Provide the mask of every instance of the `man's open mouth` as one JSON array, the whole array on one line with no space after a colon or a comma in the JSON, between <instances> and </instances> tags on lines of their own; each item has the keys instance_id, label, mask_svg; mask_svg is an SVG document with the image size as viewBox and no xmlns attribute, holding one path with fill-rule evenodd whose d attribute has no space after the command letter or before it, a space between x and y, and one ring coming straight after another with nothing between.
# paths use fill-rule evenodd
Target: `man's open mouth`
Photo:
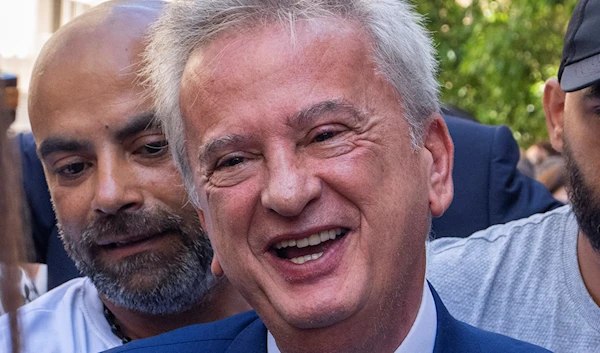
<instances>
[{"instance_id":1,"label":"man's open mouth","mask_svg":"<svg viewBox=\"0 0 600 353\"><path fill-rule=\"evenodd\" d=\"M296 239L283 240L273 245L272 250L278 258L286 259L298 265L303 264L309 261L313 261L319 259L327 250L331 246L345 236L350 230L346 228L334 228L336 229L327 230L316 233L304 238Z\"/></svg>"}]
</instances>

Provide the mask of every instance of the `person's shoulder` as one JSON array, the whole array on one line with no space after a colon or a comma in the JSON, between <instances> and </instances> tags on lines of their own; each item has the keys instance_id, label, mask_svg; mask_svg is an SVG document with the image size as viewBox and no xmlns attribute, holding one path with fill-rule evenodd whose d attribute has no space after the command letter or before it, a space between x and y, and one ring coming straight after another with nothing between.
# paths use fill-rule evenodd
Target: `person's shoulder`
<instances>
[{"instance_id":1,"label":"person's shoulder","mask_svg":"<svg viewBox=\"0 0 600 353\"><path fill-rule=\"evenodd\" d=\"M35 322L44 317L48 319L52 317L65 315L64 310L75 310L74 303L82 292L86 290L86 278L76 278L57 287L46 293L29 303L19 308L18 313L22 324L32 321Z\"/></svg>"},{"instance_id":2,"label":"person's shoulder","mask_svg":"<svg viewBox=\"0 0 600 353\"><path fill-rule=\"evenodd\" d=\"M202 352L212 353L223 352L252 352L254 348L261 345L258 343L266 340L266 329L257 315L253 310L224 319L209 323L192 325L142 340L136 340L122 346L106 351L111 353L124 352L133 352L137 353L146 352L160 352L165 353L172 352L176 353L198 352L200 348ZM232 349L232 345L242 347L242 350Z\"/></svg>"},{"instance_id":3,"label":"person's shoulder","mask_svg":"<svg viewBox=\"0 0 600 353\"><path fill-rule=\"evenodd\" d=\"M500 334L483 330L460 321L458 322L466 332L465 336L473 343L474 347L473 353L477 352L494 353L539 353L546 353L551 351L544 348ZM462 351L464 353L468 352Z\"/></svg>"},{"instance_id":4,"label":"person's shoulder","mask_svg":"<svg viewBox=\"0 0 600 353\"><path fill-rule=\"evenodd\" d=\"M68 338L74 337L74 329L83 325L76 314L80 307L82 294L85 289L85 278L79 278L68 282L42 295L31 302L21 307L17 311L20 329L20 335L24 343L23 352L56 351L62 351L69 346ZM0 317L0 336L9 337L9 325L8 314ZM0 351L4 352L5 342L1 342Z\"/></svg>"},{"instance_id":5,"label":"person's shoulder","mask_svg":"<svg viewBox=\"0 0 600 353\"><path fill-rule=\"evenodd\" d=\"M489 142L501 127L483 124L476 121L474 121L449 115L444 115L443 117L451 135L455 143L460 143L463 141L472 141Z\"/></svg>"},{"instance_id":6,"label":"person's shoulder","mask_svg":"<svg viewBox=\"0 0 600 353\"><path fill-rule=\"evenodd\" d=\"M18 145L21 152L31 154L36 154L36 146L34 138L32 133L28 131L29 132L24 132L16 134L13 138Z\"/></svg>"},{"instance_id":7,"label":"person's shoulder","mask_svg":"<svg viewBox=\"0 0 600 353\"><path fill-rule=\"evenodd\" d=\"M436 291L430 285L436 306L438 326L434 353L458 352L467 353L517 353L526 352L530 353L545 352L550 352L541 347L500 334L483 330L456 319L450 314Z\"/></svg>"},{"instance_id":8,"label":"person's shoulder","mask_svg":"<svg viewBox=\"0 0 600 353\"><path fill-rule=\"evenodd\" d=\"M505 224L493 226L465 238L442 238L427 243L427 277L436 288L452 312L460 319L471 323L480 322L482 314L490 310L487 304L502 302L508 304L516 291L531 287L531 280L543 277L545 272L560 266L561 257L556 255L557 248L561 248L565 233L572 231L572 225L576 223L570 206L565 206L555 210ZM514 276L515 273L535 274L535 276Z\"/></svg>"},{"instance_id":9,"label":"person's shoulder","mask_svg":"<svg viewBox=\"0 0 600 353\"><path fill-rule=\"evenodd\" d=\"M13 138L17 146L21 156L22 167L24 170L29 172L32 171L37 172L33 175L24 174L25 180L29 180L30 177L35 178L40 177L40 171L43 177L43 171L41 162L38 157L37 153L37 149L35 141L31 132L25 132L15 135Z\"/></svg>"},{"instance_id":10,"label":"person's shoulder","mask_svg":"<svg viewBox=\"0 0 600 353\"><path fill-rule=\"evenodd\" d=\"M571 206L567 205L548 212L536 214L529 217L490 227L486 229L476 232L470 236L465 238L441 238L428 242L427 247L428 254L434 262L441 261L442 257L453 258L464 262L465 258L456 258L457 255L464 255L468 257L479 257L484 256L484 253L497 253L501 248L514 247L515 244L521 244L525 246L535 244L536 240L544 235L544 230L549 229L557 230L563 227L573 215Z\"/></svg>"}]
</instances>

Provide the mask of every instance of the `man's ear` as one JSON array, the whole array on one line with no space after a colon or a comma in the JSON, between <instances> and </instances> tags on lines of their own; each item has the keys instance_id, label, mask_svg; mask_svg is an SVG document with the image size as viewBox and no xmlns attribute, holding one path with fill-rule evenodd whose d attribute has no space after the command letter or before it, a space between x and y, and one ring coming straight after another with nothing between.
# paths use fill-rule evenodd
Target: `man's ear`
<instances>
[{"instance_id":1,"label":"man's ear","mask_svg":"<svg viewBox=\"0 0 600 353\"><path fill-rule=\"evenodd\" d=\"M206 225L205 221L204 212L200 209L196 207L194 207L199 218L201 225L204 230L206 230Z\"/></svg>"},{"instance_id":2,"label":"man's ear","mask_svg":"<svg viewBox=\"0 0 600 353\"><path fill-rule=\"evenodd\" d=\"M429 171L430 184L429 197L430 208L432 216L437 217L441 216L449 206L453 198L453 188L452 173L454 153L454 146L446 125L442 117L438 113L425 131L424 142L424 147L430 152L432 159Z\"/></svg>"},{"instance_id":3,"label":"man's ear","mask_svg":"<svg viewBox=\"0 0 600 353\"><path fill-rule=\"evenodd\" d=\"M214 254L213 257L211 264L211 271L215 277L222 277L224 276L224 272L221 266L217 256L218 255Z\"/></svg>"},{"instance_id":4,"label":"man's ear","mask_svg":"<svg viewBox=\"0 0 600 353\"><path fill-rule=\"evenodd\" d=\"M563 142L564 112L566 94L560 87L560 83L555 79L550 79L546 81L543 98L543 104L546 118L546 122L550 140L554 149L561 152L563 148Z\"/></svg>"}]
</instances>

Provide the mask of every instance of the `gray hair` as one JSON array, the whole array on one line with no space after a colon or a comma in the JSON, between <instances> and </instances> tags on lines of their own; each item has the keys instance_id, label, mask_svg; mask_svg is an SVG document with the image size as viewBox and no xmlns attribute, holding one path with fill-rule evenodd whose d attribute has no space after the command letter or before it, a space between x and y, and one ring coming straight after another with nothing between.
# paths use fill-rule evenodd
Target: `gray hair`
<instances>
[{"instance_id":1,"label":"gray hair","mask_svg":"<svg viewBox=\"0 0 600 353\"><path fill-rule=\"evenodd\" d=\"M297 20L332 18L349 20L359 24L372 39L373 58L381 75L395 88L401 97L414 149L421 146L425 128L431 120L432 114L439 111L438 91L439 87L436 80L437 62L431 39L422 24L422 19L405 0L180 0L176 0L152 27L150 40L145 57L146 64L142 75L147 78L151 93L156 105L156 113L162 124L170 144L175 162L181 173L192 202L198 205L191 167L186 153L183 118L179 105L180 84L185 66L193 51L207 45L222 33L234 30L238 31L261 25L273 23L290 26Z\"/></svg>"}]
</instances>

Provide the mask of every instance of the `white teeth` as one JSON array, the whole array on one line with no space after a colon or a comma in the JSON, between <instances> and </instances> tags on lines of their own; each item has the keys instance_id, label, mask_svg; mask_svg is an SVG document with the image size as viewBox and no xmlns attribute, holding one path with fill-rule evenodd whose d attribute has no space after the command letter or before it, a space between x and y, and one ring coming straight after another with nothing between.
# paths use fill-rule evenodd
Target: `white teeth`
<instances>
[{"instance_id":1,"label":"white teeth","mask_svg":"<svg viewBox=\"0 0 600 353\"><path fill-rule=\"evenodd\" d=\"M280 242L275 245L276 249L280 249L284 247L284 246L287 247L287 241L283 241L281 242Z\"/></svg>"},{"instance_id":2,"label":"white teeth","mask_svg":"<svg viewBox=\"0 0 600 353\"><path fill-rule=\"evenodd\" d=\"M319 258L323 255L323 252L319 252L319 253L312 254L298 257L290 259L290 261L296 264L303 264L309 261L317 260Z\"/></svg>"},{"instance_id":3,"label":"white teeth","mask_svg":"<svg viewBox=\"0 0 600 353\"><path fill-rule=\"evenodd\" d=\"M300 239L294 240L284 240L279 242L275 244L275 249L280 249L289 247L294 246L300 248L317 245L323 242L336 239L336 237L342 234L342 230L343 229L339 228L328 230L313 234L308 237Z\"/></svg>"},{"instance_id":4,"label":"white teeth","mask_svg":"<svg viewBox=\"0 0 600 353\"><path fill-rule=\"evenodd\" d=\"M329 235L331 231L327 232L321 232L319 236L320 238L320 242L324 242L330 239Z\"/></svg>"},{"instance_id":5,"label":"white teeth","mask_svg":"<svg viewBox=\"0 0 600 353\"><path fill-rule=\"evenodd\" d=\"M308 238L304 238L296 241L296 246L299 248L303 248L308 246L309 244L309 240Z\"/></svg>"},{"instance_id":6,"label":"white teeth","mask_svg":"<svg viewBox=\"0 0 600 353\"><path fill-rule=\"evenodd\" d=\"M296 257L298 258L293 258L289 260L296 264L303 264L305 262L304 257Z\"/></svg>"},{"instance_id":7,"label":"white teeth","mask_svg":"<svg viewBox=\"0 0 600 353\"><path fill-rule=\"evenodd\" d=\"M330 240L334 240L336 237L336 236L341 234L341 229L337 228L339 229L334 230L330 230L329 233L329 238ZM339 230L339 234L338 232Z\"/></svg>"},{"instance_id":8,"label":"white teeth","mask_svg":"<svg viewBox=\"0 0 600 353\"><path fill-rule=\"evenodd\" d=\"M313 246L321 243L321 239L319 234L314 234L309 237L309 245Z\"/></svg>"}]
</instances>

